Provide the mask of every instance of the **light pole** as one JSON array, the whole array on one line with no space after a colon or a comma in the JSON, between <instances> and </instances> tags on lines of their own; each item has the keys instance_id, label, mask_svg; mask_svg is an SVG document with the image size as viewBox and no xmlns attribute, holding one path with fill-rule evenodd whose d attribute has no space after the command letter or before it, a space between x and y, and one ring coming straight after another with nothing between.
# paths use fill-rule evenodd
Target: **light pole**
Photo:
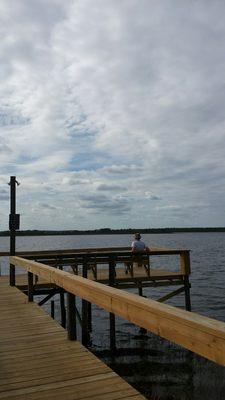
<instances>
[{"instance_id":1,"label":"light pole","mask_svg":"<svg viewBox=\"0 0 225 400\"><path fill-rule=\"evenodd\" d=\"M9 219L10 241L10 256L11 256L15 255L16 245L16 232L19 228L20 219L20 215L16 213L16 185L19 185L18 181L17 181L15 176L11 176L9 184L10 188L10 212ZM10 265L10 284L11 286L15 286L15 266L11 264Z\"/></svg>"}]
</instances>

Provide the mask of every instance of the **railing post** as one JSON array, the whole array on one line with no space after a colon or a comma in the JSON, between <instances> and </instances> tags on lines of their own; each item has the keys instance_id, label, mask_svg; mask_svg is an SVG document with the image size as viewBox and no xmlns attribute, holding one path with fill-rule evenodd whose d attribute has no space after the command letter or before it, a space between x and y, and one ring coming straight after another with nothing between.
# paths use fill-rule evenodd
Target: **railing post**
<instances>
[{"instance_id":1,"label":"railing post","mask_svg":"<svg viewBox=\"0 0 225 400\"><path fill-rule=\"evenodd\" d=\"M68 339L71 340L75 340L77 339L76 322L76 296L68 292L67 295L67 323Z\"/></svg>"},{"instance_id":2,"label":"railing post","mask_svg":"<svg viewBox=\"0 0 225 400\"><path fill-rule=\"evenodd\" d=\"M61 319L61 326L64 328L66 328L66 312L65 303L64 290L60 291L60 301ZM61 264L61 257L59 256L57 262L56 268L58 267L59 270L63 270L63 268Z\"/></svg>"},{"instance_id":3,"label":"railing post","mask_svg":"<svg viewBox=\"0 0 225 400\"><path fill-rule=\"evenodd\" d=\"M34 286L33 281L33 273L28 271L28 301L31 302L33 301Z\"/></svg>"},{"instance_id":4,"label":"railing post","mask_svg":"<svg viewBox=\"0 0 225 400\"><path fill-rule=\"evenodd\" d=\"M182 275L190 275L191 271L190 264L190 252L186 250L187 251L181 251L180 256L180 271Z\"/></svg>"},{"instance_id":5,"label":"railing post","mask_svg":"<svg viewBox=\"0 0 225 400\"><path fill-rule=\"evenodd\" d=\"M51 318L54 319L55 317L55 304L54 300L51 300Z\"/></svg>"},{"instance_id":6,"label":"railing post","mask_svg":"<svg viewBox=\"0 0 225 400\"><path fill-rule=\"evenodd\" d=\"M183 276L184 281L185 297L185 303L186 309L187 311L191 311L191 306L190 287L189 276L191 272L190 263L190 252L188 251L182 251L180 254L180 271Z\"/></svg>"},{"instance_id":7,"label":"railing post","mask_svg":"<svg viewBox=\"0 0 225 400\"><path fill-rule=\"evenodd\" d=\"M115 314L111 313L110 314L110 348L113 353L116 349L116 344L115 319ZM113 287L115 283L115 259L114 255L110 255L109 258L109 286Z\"/></svg>"},{"instance_id":8,"label":"railing post","mask_svg":"<svg viewBox=\"0 0 225 400\"><path fill-rule=\"evenodd\" d=\"M92 331L92 306L91 302L88 302L88 332L91 333Z\"/></svg>"},{"instance_id":9,"label":"railing post","mask_svg":"<svg viewBox=\"0 0 225 400\"><path fill-rule=\"evenodd\" d=\"M61 326L64 328L66 328L66 313L65 302L64 291L61 291L60 294L60 301L61 317Z\"/></svg>"},{"instance_id":10,"label":"railing post","mask_svg":"<svg viewBox=\"0 0 225 400\"><path fill-rule=\"evenodd\" d=\"M138 285L138 292L140 297L144 297L143 295L143 291L142 282L139 282ZM146 329L141 327L140 329L140 333L144 335L145 333L146 335L147 331Z\"/></svg>"},{"instance_id":11,"label":"railing post","mask_svg":"<svg viewBox=\"0 0 225 400\"><path fill-rule=\"evenodd\" d=\"M88 307L89 309L88 303L86 300L82 299L82 343L84 346L88 346L87 345L90 340L90 336L88 330L89 321L88 320ZM88 265L88 256L86 255L83 259L82 276L85 278L87 278Z\"/></svg>"}]
</instances>

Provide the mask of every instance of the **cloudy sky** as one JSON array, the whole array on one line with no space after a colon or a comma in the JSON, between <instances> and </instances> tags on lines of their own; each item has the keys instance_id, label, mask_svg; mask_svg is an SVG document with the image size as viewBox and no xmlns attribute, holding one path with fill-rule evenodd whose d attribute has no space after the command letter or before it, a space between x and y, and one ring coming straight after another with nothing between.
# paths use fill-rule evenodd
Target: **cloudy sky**
<instances>
[{"instance_id":1,"label":"cloudy sky","mask_svg":"<svg viewBox=\"0 0 225 400\"><path fill-rule=\"evenodd\" d=\"M21 214L21 229L89 229L105 227L117 228L136 227L225 226L225 26L224 21L225 3L221 0L71 0L0 0L0 215L0 230L7 229L9 208L9 175L16 175L21 184L17 190L18 210Z\"/></svg>"}]
</instances>

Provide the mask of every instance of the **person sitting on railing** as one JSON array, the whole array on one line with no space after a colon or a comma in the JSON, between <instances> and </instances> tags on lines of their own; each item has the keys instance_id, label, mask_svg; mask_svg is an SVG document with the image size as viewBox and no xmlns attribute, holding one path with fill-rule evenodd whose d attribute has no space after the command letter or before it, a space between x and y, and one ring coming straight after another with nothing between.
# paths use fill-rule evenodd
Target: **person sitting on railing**
<instances>
[{"instance_id":1,"label":"person sitting on railing","mask_svg":"<svg viewBox=\"0 0 225 400\"><path fill-rule=\"evenodd\" d=\"M133 252L135 253L140 252L144 252L149 251L149 249L146 245L141 239L141 237L140 233L135 233L134 238L135 239L131 244L132 253Z\"/></svg>"}]
</instances>

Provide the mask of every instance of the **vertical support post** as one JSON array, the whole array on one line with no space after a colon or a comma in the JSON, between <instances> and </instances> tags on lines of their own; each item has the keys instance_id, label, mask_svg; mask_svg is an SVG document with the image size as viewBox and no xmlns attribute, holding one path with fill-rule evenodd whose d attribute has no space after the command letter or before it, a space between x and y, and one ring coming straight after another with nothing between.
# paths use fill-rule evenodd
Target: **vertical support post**
<instances>
[{"instance_id":1,"label":"vertical support post","mask_svg":"<svg viewBox=\"0 0 225 400\"><path fill-rule=\"evenodd\" d=\"M190 290L189 276L191 272L190 263L190 252L186 250L187 251L182 251L180 254L180 271L183 276L184 281L185 295L185 303L186 309L187 311L191 311L191 307Z\"/></svg>"},{"instance_id":2,"label":"vertical support post","mask_svg":"<svg viewBox=\"0 0 225 400\"><path fill-rule=\"evenodd\" d=\"M51 318L54 319L55 317L55 305L54 300L51 300Z\"/></svg>"},{"instance_id":3,"label":"vertical support post","mask_svg":"<svg viewBox=\"0 0 225 400\"><path fill-rule=\"evenodd\" d=\"M66 328L66 312L65 303L64 290L60 291L60 302L61 318L61 326L64 328ZM58 257L58 268L61 270L63 270L63 268L61 264L60 265L61 257Z\"/></svg>"},{"instance_id":4,"label":"vertical support post","mask_svg":"<svg viewBox=\"0 0 225 400\"><path fill-rule=\"evenodd\" d=\"M28 271L28 301L31 302L33 301L34 286L33 281L33 273L32 273Z\"/></svg>"},{"instance_id":5,"label":"vertical support post","mask_svg":"<svg viewBox=\"0 0 225 400\"><path fill-rule=\"evenodd\" d=\"M68 339L71 340L75 340L77 339L76 320L76 296L68 292L67 295L67 323Z\"/></svg>"},{"instance_id":6,"label":"vertical support post","mask_svg":"<svg viewBox=\"0 0 225 400\"><path fill-rule=\"evenodd\" d=\"M191 311L191 305L190 290L190 286L189 279L188 275L186 276L184 276L184 280L185 294L185 306L187 311Z\"/></svg>"},{"instance_id":7,"label":"vertical support post","mask_svg":"<svg viewBox=\"0 0 225 400\"><path fill-rule=\"evenodd\" d=\"M112 353L116 350L116 345L115 320L115 314L111 313L110 314L110 349ZM115 260L114 255L111 255L109 258L109 286L113 287L115 283Z\"/></svg>"},{"instance_id":8,"label":"vertical support post","mask_svg":"<svg viewBox=\"0 0 225 400\"><path fill-rule=\"evenodd\" d=\"M180 271L182 275L190 275L191 271L190 264L190 252L187 250L183 251L181 251L180 256Z\"/></svg>"},{"instance_id":9,"label":"vertical support post","mask_svg":"<svg viewBox=\"0 0 225 400\"><path fill-rule=\"evenodd\" d=\"M138 284L138 290L139 296L143 297L143 290L142 283L141 280ZM140 329L140 333L142 334L146 334L147 332L147 330L146 329L141 327Z\"/></svg>"},{"instance_id":10,"label":"vertical support post","mask_svg":"<svg viewBox=\"0 0 225 400\"><path fill-rule=\"evenodd\" d=\"M142 283L141 281L138 285L138 288L139 296L143 297L141 296L143 296L143 292Z\"/></svg>"},{"instance_id":11,"label":"vertical support post","mask_svg":"<svg viewBox=\"0 0 225 400\"><path fill-rule=\"evenodd\" d=\"M89 301L88 303L88 332L91 333L92 331L92 305Z\"/></svg>"},{"instance_id":12,"label":"vertical support post","mask_svg":"<svg viewBox=\"0 0 225 400\"><path fill-rule=\"evenodd\" d=\"M15 176L11 176L9 186L10 184L10 217L12 220L15 216L16 212L16 178ZM15 255L16 241L16 232L14 224L10 223L10 256L14 256ZM10 265L10 286L15 286L15 266L11 264Z\"/></svg>"},{"instance_id":13,"label":"vertical support post","mask_svg":"<svg viewBox=\"0 0 225 400\"><path fill-rule=\"evenodd\" d=\"M64 328L66 328L66 313L65 304L64 291L61 291L60 294L60 301L61 317L61 326Z\"/></svg>"},{"instance_id":14,"label":"vertical support post","mask_svg":"<svg viewBox=\"0 0 225 400\"><path fill-rule=\"evenodd\" d=\"M82 299L82 344L85 346L87 346L90 340L90 337L88 329L88 324L89 326L88 319L88 301ZM88 265L88 256L86 255L83 259L82 276L85 278L87 278Z\"/></svg>"}]
</instances>

